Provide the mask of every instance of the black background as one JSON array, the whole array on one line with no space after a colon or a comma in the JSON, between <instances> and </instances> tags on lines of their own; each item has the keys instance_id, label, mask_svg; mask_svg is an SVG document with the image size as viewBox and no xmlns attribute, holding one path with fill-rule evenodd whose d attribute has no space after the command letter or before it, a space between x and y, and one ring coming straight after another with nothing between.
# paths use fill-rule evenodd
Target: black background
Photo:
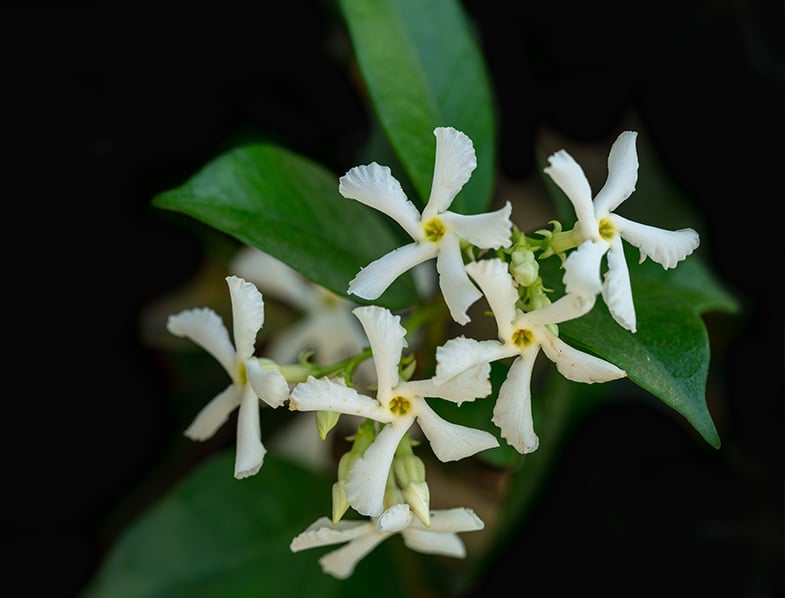
<instances>
[{"instance_id":1,"label":"black background","mask_svg":"<svg viewBox=\"0 0 785 598\"><path fill-rule=\"evenodd\" d=\"M263 130L342 175L367 135L367 116L345 68L324 50L336 18L328 3L291 0L253 9L238 3L141 8L135 4L58 6L44 3L4 3L0 8L4 65L6 288L10 361L7 374L2 535L12 574L31 594L74 596L93 574L107 546L100 531L125 495L146 479L173 434L165 380L153 353L138 340L139 309L194 276L202 251L193 235L148 207L153 194L183 182L241 130ZM492 595L510 586L533 597L557 595L576 588L609 596L694 595L766 597L783 595L783 305L782 301L783 113L783 11L781 2L496 3L473 0L464 3L475 23L492 75L500 107L500 158L504 174L515 181L532 175L536 130L544 124L571 140L611 144L623 115L635 111L669 172L706 216L711 264L744 304L739 319L714 319L722 351L712 365L722 449L710 450L668 414L630 403L596 413L578 430L542 501L476 596Z\"/></svg>"}]
</instances>

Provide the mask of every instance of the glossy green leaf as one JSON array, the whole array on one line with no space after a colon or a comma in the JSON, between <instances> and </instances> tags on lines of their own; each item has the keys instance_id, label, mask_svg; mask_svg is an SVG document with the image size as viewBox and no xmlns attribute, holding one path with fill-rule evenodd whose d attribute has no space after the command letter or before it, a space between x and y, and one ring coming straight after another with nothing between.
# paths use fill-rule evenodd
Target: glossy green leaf
<instances>
[{"instance_id":1,"label":"glossy green leaf","mask_svg":"<svg viewBox=\"0 0 785 598\"><path fill-rule=\"evenodd\" d=\"M478 165L471 178L451 206L452 210L466 214L485 211L491 198L495 173L496 148L494 102L485 63L470 25L459 3L451 0L341 0L340 5L351 36L357 61L379 120L418 194L421 205L429 197L435 156L434 127L451 126L466 133L474 142Z\"/></svg>"},{"instance_id":2,"label":"glossy green leaf","mask_svg":"<svg viewBox=\"0 0 785 598\"><path fill-rule=\"evenodd\" d=\"M685 417L710 445L719 447L720 439L707 406L705 393L710 359L709 340L705 325L700 314L709 310L736 311L737 305L730 295L718 285L696 256L691 256L674 270L664 271L660 266L649 261L642 264L629 263L638 326L634 334L620 327L611 317L601 297L590 313L583 317L560 325L560 336L572 345L600 356L625 370L629 379L656 396Z\"/></svg>"},{"instance_id":3,"label":"glossy green leaf","mask_svg":"<svg viewBox=\"0 0 785 598\"><path fill-rule=\"evenodd\" d=\"M182 186L159 194L152 200L155 206L183 213L234 237L244 243L258 248L282 260L312 281L344 296L349 282L361 268L399 245L383 215L359 203L342 197L338 192L338 177L323 167L284 148L269 144L250 144L224 153L209 163ZM413 280L408 273L398 279L376 303L394 309L409 305L417 298Z\"/></svg>"},{"instance_id":4,"label":"glossy green leaf","mask_svg":"<svg viewBox=\"0 0 785 598\"><path fill-rule=\"evenodd\" d=\"M367 596L370 587L376 597L400 598L428 585L412 561L412 552L404 548L399 536L390 537L361 561L350 578L342 581L322 572L318 562L320 556L340 545L291 553L289 542L316 519L330 512L330 480L269 454L258 475L238 481L232 476L234 451L216 456L199 466L165 497L143 514L120 538L83 594L83 598L213 597L217 596L246 597L299 595L317 598L337 598ZM407 576L395 574L397 567L407 568Z\"/></svg>"}]
</instances>

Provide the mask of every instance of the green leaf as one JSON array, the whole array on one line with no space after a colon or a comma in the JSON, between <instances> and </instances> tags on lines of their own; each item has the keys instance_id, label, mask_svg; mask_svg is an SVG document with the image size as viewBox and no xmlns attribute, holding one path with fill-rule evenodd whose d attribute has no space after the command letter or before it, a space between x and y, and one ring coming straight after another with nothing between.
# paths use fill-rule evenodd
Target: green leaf
<instances>
[{"instance_id":1,"label":"green leaf","mask_svg":"<svg viewBox=\"0 0 785 598\"><path fill-rule=\"evenodd\" d=\"M489 204L494 183L496 152L494 100L484 60L470 25L459 3L452 0L341 0L340 6L349 30L358 64L380 122L423 203L429 197L435 157L434 128L441 126L451 126L467 134L474 143L478 165L471 178L451 206L452 210L467 214L485 211Z\"/></svg>"},{"instance_id":2,"label":"green leaf","mask_svg":"<svg viewBox=\"0 0 785 598\"><path fill-rule=\"evenodd\" d=\"M245 243L258 248L285 262L312 281L344 296L350 280L366 265L399 245L382 215L357 202L345 199L338 192L338 177L323 167L284 148L269 144L248 144L218 156L180 187L159 194L153 200L153 206L184 213ZM417 297L412 277L407 274L398 279L375 303L394 309L410 305Z\"/></svg>"},{"instance_id":3,"label":"green leaf","mask_svg":"<svg viewBox=\"0 0 785 598\"><path fill-rule=\"evenodd\" d=\"M720 447L720 439L707 406L705 397L710 355L708 334L700 314L709 309L733 312L738 307L730 295L718 285L696 256L691 256L674 270L665 271L655 263L630 264L630 273L638 325L634 334L622 328L614 321L600 298L591 312L584 317L559 325L560 336L572 345L602 357L625 370L629 379L656 396L679 413L714 447Z\"/></svg>"},{"instance_id":4,"label":"green leaf","mask_svg":"<svg viewBox=\"0 0 785 598\"><path fill-rule=\"evenodd\" d=\"M258 475L239 481L232 476L234 451L215 456L197 468L168 495L144 513L120 538L83 594L83 598L215 597L220 596L245 597L298 595L329 598L366 596L372 587L374 596L395 598L413 594L415 588L428 586L417 567L410 562L412 553L403 547L399 536L390 537L361 561L350 578L342 582L322 572L318 562L319 556L341 545L291 553L289 542L320 516L330 513L330 480L269 454ZM396 573L399 567L406 568L408 578Z\"/></svg>"}]
</instances>

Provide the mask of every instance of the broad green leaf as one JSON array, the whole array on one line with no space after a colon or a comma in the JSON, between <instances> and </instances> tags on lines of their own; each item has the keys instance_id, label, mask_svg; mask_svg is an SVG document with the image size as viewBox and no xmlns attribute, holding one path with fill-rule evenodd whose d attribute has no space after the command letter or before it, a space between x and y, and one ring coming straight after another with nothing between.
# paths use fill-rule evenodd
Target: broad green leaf
<instances>
[{"instance_id":1,"label":"broad green leaf","mask_svg":"<svg viewBox=\"0 0 785 598\"><path fill-rule=\"evenodd\" d=\"M230 451L217 455L201 465L167 495L143 514L120 538L81 598L213 597L218 596L246 597L298 595L313 597L337 598L367 596L370 587L376 597L398 598L428 587L409 550L404 548L398 535L388 538L361 561L349 579L340 581L321 571L317 558L340 545L291 553L289 542L316 519L330 512L330 480L269 454L258 475L239 481L232 476L234 453ZM406 569L407 576L400 575L397 569Z\"/></svg>"},{"instance_id":2,"label":"broad green leaf","mask_svg":"<svg viewBox=\"0 0 785 598\"><path fill-rule=\"evenodd\" d=\"M484 61L468 20L459 3L453 0L341 0L340 6L352 40L356 57L375 111L392 145L418 193L421 206L429 197L435 157L434 128L441 126L451 126L467 134L474 143L478 165L471 178L451 206L452 210L467 214L485 211L491 199L495 173L496 150L494 100Z\"/></svg>"},{"instance_id":3,"label":"broad green leaf","mask_svg":"<svg viewBox=\"0 0 785 598\"><path fill-rule=\"evenodd\" d=\"M590 313L583 317L560 325L560 336L575 347L591 352L615 364L626 371L629 379L656 396L685 417L710 445L719 448L720 440L706 404L706 384L710 359L709 340L705 325L699 314L710 309L733 312L737 310L736 301L714 281L697 256L691 256L674 270L665 271L655 263L629 264L638 326L635 334L621 328L611 317L601 297Z\"/></svg>"},{"instance_id":4,"label":"broad green leaf","mask_svg":"<svg viewBox=\"0 0 785 598\"><path fill-rule=\"evenodd\" d=\"M282 260L312 281L344 296L349 282L361 268L399 245L383 215L359 203L342 197L338 192L338 177L320 165L279 146L268 144L248 144L218 156L180 187L159 194L153 200L154 206L183 213ZM417 298L413 280L408 273L398 279L376 303L394 309L409 305Z\"/></svg>"}]
</instances>

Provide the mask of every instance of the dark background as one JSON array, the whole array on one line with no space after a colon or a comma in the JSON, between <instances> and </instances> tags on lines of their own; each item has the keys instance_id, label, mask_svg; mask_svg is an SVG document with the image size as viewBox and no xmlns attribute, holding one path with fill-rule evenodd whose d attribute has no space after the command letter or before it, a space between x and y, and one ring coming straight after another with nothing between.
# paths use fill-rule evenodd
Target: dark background
<instances>
[{"instance_id":1,"label":"dark background","mask_svg":"<svg viewBox=\"0 0 785 598\"><path fill-rule=\"evenodd\" d=\"M10 366L4 441L2 533L12 576L32 593L48 590L48 596L77 594L94 572L107 548L106 529L124 498L148 477L177 431L168 408L167 382L154 352L139 339L139 311L198 272L203 252L193 232L148 207L153 194L179 184L245 131L262 131L341 174L350 167L368 132L367 112L344 66L327 50L341 35L330 3L289 0L251 10L239 2L143 9L132 3L60 5L6 2L0 8L4 71L5 231ZM783 596L783 323L782 282L783 132L783 6L781 2L624 2L494 3L465 1L485 51L500 105L500 160L505 177L522 181L533 174L536 133L543 125L573 141L610 145L625 114L636 113L666 168L706 217L703 254L744 305L740 317L711 315L713 409L724 445L718 451L706 447L673 415L636 402L598 411L580 427L544 496L477 596L492 595L511 585L532 596L559 595L574 587L608 596L691 595L762 597Z\"/></svg>"}]
</instances>

